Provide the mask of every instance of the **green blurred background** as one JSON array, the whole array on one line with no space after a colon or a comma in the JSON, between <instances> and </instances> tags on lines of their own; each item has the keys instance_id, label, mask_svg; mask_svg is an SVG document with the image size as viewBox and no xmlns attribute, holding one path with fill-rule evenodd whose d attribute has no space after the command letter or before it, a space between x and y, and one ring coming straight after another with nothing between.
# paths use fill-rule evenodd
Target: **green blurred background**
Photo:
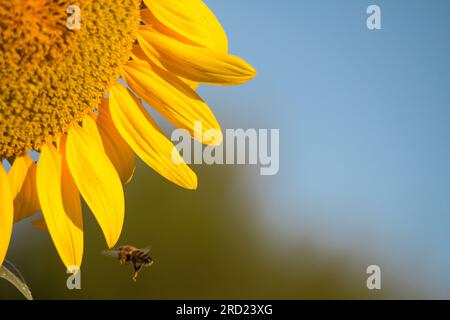
<instances>
[{"instance_id":1,"label":"green blurred background","mask_svg":"<svg viewBox=\"0 0 450 320\"><path fill-rule=\"evenodd\" d=\"M48 234L33 228L25 221L16 226L8 259L14 263L20 270L30 286L35 299L288 299L311 298L369 298L392 297L399 287L410 297L418 296L397 278L384 278L382 293L367 290L365 269L370 263L370 259L343 251L331 251L317 244L314 237L292 237L278 232L263 220L268 213L265 208L263 199L271 195L261 190L257 191L244 168L232 166L208 167L196 167L201 182L199 190L195 192L185 191L165 181L147 167L139 164L135 179L126 188L127 207L125 224L119 244L131 244L144 247L151 245L151 254L155 261L153 266L142 271L136 284L131 280L132 270L131 265L121 266L116 260L101 254L105 244L101 231L91 213L85 207L85 252L81 275L82 289L70 291L66 287L67 275ZM7 282L0 280L0 299L21 298L20 294ZM281 218L282 214L273 212Z\"/></svg>"}]
</instances>

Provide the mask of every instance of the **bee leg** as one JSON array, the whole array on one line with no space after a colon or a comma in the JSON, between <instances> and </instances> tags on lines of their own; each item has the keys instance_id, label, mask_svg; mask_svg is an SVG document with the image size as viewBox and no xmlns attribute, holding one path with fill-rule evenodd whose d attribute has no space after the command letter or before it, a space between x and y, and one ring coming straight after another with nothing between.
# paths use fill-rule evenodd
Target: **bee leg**
<instances>
[{"instance_id":1,"label":"bee leg","mask_svg":"<svg viewBox=\"0 0 450 320\"><path fill-rule=\"evenodd\" d=\"M137 277L139 273L142 268L142 264L133 264L134 267L133 280L135 282L137 281Z\"/></svg>"},{"instance_id":2,"label":"bee leg","mask_svg":"<svg viewBox=\"0 0 450 320\"><path fill-rule=\"evenodd\" d=\"M124 265L126 261L125 258L120 258L119 261L121 265Z\"/></svg>"}]
</instances>

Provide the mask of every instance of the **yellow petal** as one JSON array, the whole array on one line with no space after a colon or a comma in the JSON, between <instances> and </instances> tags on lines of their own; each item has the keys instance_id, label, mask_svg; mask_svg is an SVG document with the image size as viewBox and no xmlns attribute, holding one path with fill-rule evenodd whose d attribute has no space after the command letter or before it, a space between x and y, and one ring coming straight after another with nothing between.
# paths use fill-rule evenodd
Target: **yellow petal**
<instances>
[{"instance_id":1,"label":"yellow petal","mask_svg":"<svg viewBox=\"0 0 450 320\"><path fill-rule=\"evenodd\" d=\"M175 37L183 41L192 43L226 53L228 52L228 43L226 34L218 20L208 7L200 0L143 0L148 8L141 12L142 19L147 23L170 36Z\"/></svg>"},{"instance_id":2,"label":"yellow petal","mask_svg":"<svg viewBox=\"0 0 450 320\"><path fill-rule=\"evenodd\" d=\"M36 165L33 159L28 154L15 159L8 176L11 184L11 188L14 201L14 222L17 222L30 216L36 213L40 210L39 200L37 195L36 182Z\"/></svg>"},{"instance_id":3,"label":"yellow petal","mask_svg":"<svg viewBox=\"0 0 450 320\"><path fill-rule=\"evenodd\" d=\"M110 108L113 121L117 129L122 136L141 159L165 178L185 188L192 189L196 189L197 185L197 178L195 174L184 162L178 153L172 154L174 147L172 143L165 137L148 113L142 105L127 88L117 82L110 87ZM176 160L176 165L173 160Z\"/></svg>"},{"instance_id":4,"label":"yellow petal","mask_svg":"<svg viewBox=\"0 0 450 320\"><path fill-rule=\"evenodd\" d=\"M13 201L10 183L6 172L3 166L0 161L0 266L2 265L7 252L11 237L13 222Z\"/></svg>"},{"instance_id":5,"label":"yellow petal","mask_svg":"<svg viewBox=\"0 0 450 320\"><path fill-rule=\"evenodd\" d=\"M153 55L148 55L145 53L140 45L133 45L132 52L132 56L133 60L141 60L145 61L162 69L166 70L163 64Z\"/></svg>"},{"instance_id":6,"label":"yellow petal","mask_svg":"<svg viewBox=\"0 0 450 320\"><path fill-rule=\"evenodd\" d=\"M103 100L99 110L99 114L95 120L91 117L87 116L83 121L83 127L93 139L95 139L102 148L114 166L121 180L122 184L128 183L133 177L136 165L135 162L135 155L133 151L120 135L114 125L109 112L108 100Z\"/></svg>"},{"instance_id":7,"label":"yellow petal","mask_svg":"<svg viewBox=\"0 0 450 320\"><path fill-rule=\"evenodd\" d=\"M132 52L133 61L134 60L141 60L166 71L168 70L162 65L160 61L153 56L147 56L143 50L140 45L133 45ZM197 90L199 86L199 83L194 81L188 80L182 77L177 76L179 77L178 78L190 86L193 90Z\"/></svg>"},{"instance_id":8,"label":"yellow petal","mask_svg":"<svg viewBox=\"0 0 450 320\"><path fill-rule=\"evenodd\" d=\"M34 227L42 231L47 231L48 233L48 228L44 218L40 218L42 219L38 219L31 222L33 226Z\"/></svg>"},{"instance_id":9,"label":"yellow petal","mask_svg":"<svg viewBox=\"0 0 450 320\"><path fill-rule=\"evenodd\" d=\"M204 132L211 129L214 129L220 132L220 127L214 115L206 104L194 90L181 80L170 73L155 66L151 66L146 62L141 60L139 61L129 61L125 67L124 79L134 92L160 113L177 127L187 129L194 137L194 130L195 122L202 122L202 131L195 136L203 137ZM221 140L203 141L205 143L219 145L223 141Z\"/></svg>"},{"instance_id":10,"label":"yellow petal","mask_svg":"<svg viewBox=\"0 0 450 320\"><path fill-rule=\"evenodd\" d=\"M66 267L77 266L81 266L83 251L83 227L81 205L79 193L76 187L68 168L65 157L51 143L42 147L39 162L38 160L36 180L38 195L42 211L49 233L58 252L62 260Z\"/></svg>"},{"instance_id":11,"label":"yellow petal","mask_svg":"<svg viewBox=\"0 0 450 320\"><path fill-rule=\"evenodd\" d=\"M102 146L93 138L89 134L86 129L76 126L69 130L66 147L66 153L68 166L75 182L81 194L96 218L104 234L107 243L109 247L113 247L116 243L120 235L122 229L124 218L124 196L121 181L119 176L113 165L103 150Z\"/></svg>"},{"instance_id":12,"label":"yellow petal","mask_svg":"<svg viewBox=\"0 0 450 320\"><path fill-rule=\"evenodd\" d=\"M251 79L256 75L256 71L246 62L239 57L231 55L212 49L187 44L160 33L147 26L141 26L138 35L138 39L141 46L146 55L155 57L161 61L165 68L174 73L189 80L204 83L220 85L234 85L241 84Z\"/></svg>"},{"instance_id":13,"label":"yellow petal","mask_svg":"<svg viewBox=\"0 0 450 320\"><path fill-rule=\"evenodd\" d=\"M177 77L185 83L190 87L191 87L192 90L196 91L198 88L200 84L197 82L186 79L182 77Z\"/></svg>"},{"instance_id":14,"label":"yellow petal","mask_svg":"<svg viewBox=\"0 0 450 320\"><path fill-rule=\"evenodd\" d=\"M103 152L104 150L103 145L102 143L100 134L96 122L97 116L98 115L94 114L93 115L89 115L84 117L82 124L82 126L84 130L91 138L95 140L95 142L99 145Z\"/></svg>"}]
</instances>

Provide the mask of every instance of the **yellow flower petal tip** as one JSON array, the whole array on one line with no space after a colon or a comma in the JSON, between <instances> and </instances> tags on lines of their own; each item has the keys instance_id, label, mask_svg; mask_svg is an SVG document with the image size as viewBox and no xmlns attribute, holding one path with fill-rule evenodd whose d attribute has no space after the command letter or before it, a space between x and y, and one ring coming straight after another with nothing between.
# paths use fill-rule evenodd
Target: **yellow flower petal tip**
<instances>
[{"instance_id":1,"label":"yellow flower petal tip","mask_svg":"<svg viewBox=\"0 0 450 320\"><path fill-rule=\"evenodd\" d=\"M174 146L171 141L166 138L153 119L140 102L130 91L120 83L116 83L110 87L110 110L113 121L117 129L125 140L142 160L165 178L187 189L195 189L197 186L197 181L195 173L186 165L182 159L175 164L172 160Z\"/></svg>"},{"instance_id":2,"label":"yellow flower petal tip","mask_svg":"<svg viewBox=\"0 0 450 320\"><path fill-rule=\"evenodd\" d=\"M239 57L204 47L187 44L178 40L158 32L151 27L145 26L139 27L138 40L145 54L152 60L158 59L162 65L170 71L192 81L200 82L215 85L238 85L247 82L256 76L256 71L251 65Z\"/></svg>"},{"instance_id":3,"label":"yellow flower petal tip","mask_svg":"<svg viewBox=\"0 0 450 320\"><path fill-rule=\"evenodd\" d=\"M190 174L189 181L183 186L187 189L192 190L197 190L198 188L198 180L197 176L193 171L191 176Z\"/></svg>"},{"instance_id":4,"label":"yellow flower petal tip","mask_svg":"<svg viewBox=\"0 0 450 320\"><path fill-rule=\"evenodd\" d=\"M78 189L95 216L103 232L109 248L115 245L121 233L124 219L124 197L122 185L120 178L113 164L104 152L99 140L92 136L92 132L80 127L75 127L68 131L66 150L67 163L75 183Z\"/></svg>"},{"instance_id":5,"label":"yellow flower petal tip","mask_svg":"<svg viewBox=\"0 0 450 320\"><path fill-rule=\"evenodd\" d=\"M212 130L206 130L203 134L202 142L205 144L215 146L219 146L222 144L223 140L223 135L220 129L214 129Z\"/></svg>"},{"instance_id":6,"label":"yellow flower petal tip","mask_svg":"<svg viewBox=\"0 0 450 320\"><path fill-rule=\"evenodd\" d=\"M61 259L66 267L74 265L80 266L82 261L83 251L84 246L83 241L83 226L80 196L70 173L67 165L63 146L62 151L56 149L51 143L43 146L37 168L36 181L38 195L47 228Z\"/></svg>"},{"instance_id":7,"label":"yellow flower petal tip","mask_svg":"<svg viewBox=\"0 0 450 320\"><path fill-rule=\"evenodd\" d=\"M139 60L130 62L125 67L125 79L131 89L141 97L150 105L176 126L187 130L195 137L195 123L201 123L201 136L204 137L203 132L216 131L220 131L220 126L213 113L207 105L195 91L186 83L182 80L157 66L153 66L145 61ZM209 144L212 143L220 144L221 140L221 133L214 135L208 135L208 139L202 142Z\"/></svg>"}]
</instances>

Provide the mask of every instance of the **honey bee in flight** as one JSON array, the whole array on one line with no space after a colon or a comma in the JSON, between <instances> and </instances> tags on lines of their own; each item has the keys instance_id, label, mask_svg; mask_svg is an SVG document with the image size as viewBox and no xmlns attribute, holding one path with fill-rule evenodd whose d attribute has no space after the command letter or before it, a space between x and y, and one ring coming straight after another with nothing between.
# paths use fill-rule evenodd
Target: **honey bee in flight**
<instances>
[{"instance_id":1,"label":"honey bee in flight","mask_svg":"<svg viewBox=\"0 0 450 320\"><path fill-rule=\"evenodd\" d=\"M109 250L104 250L102 254L113 257L119 260L120 264L125 265L123 264L130 263L133 265L134 271L132 279L136 282L139 273L143 267L150 267L154 262L148 254L150 250L149 248L141 249L135 247L130 245L124 245L126 246L121 246L115 249Z\"/></svg>"}]
</instances>

